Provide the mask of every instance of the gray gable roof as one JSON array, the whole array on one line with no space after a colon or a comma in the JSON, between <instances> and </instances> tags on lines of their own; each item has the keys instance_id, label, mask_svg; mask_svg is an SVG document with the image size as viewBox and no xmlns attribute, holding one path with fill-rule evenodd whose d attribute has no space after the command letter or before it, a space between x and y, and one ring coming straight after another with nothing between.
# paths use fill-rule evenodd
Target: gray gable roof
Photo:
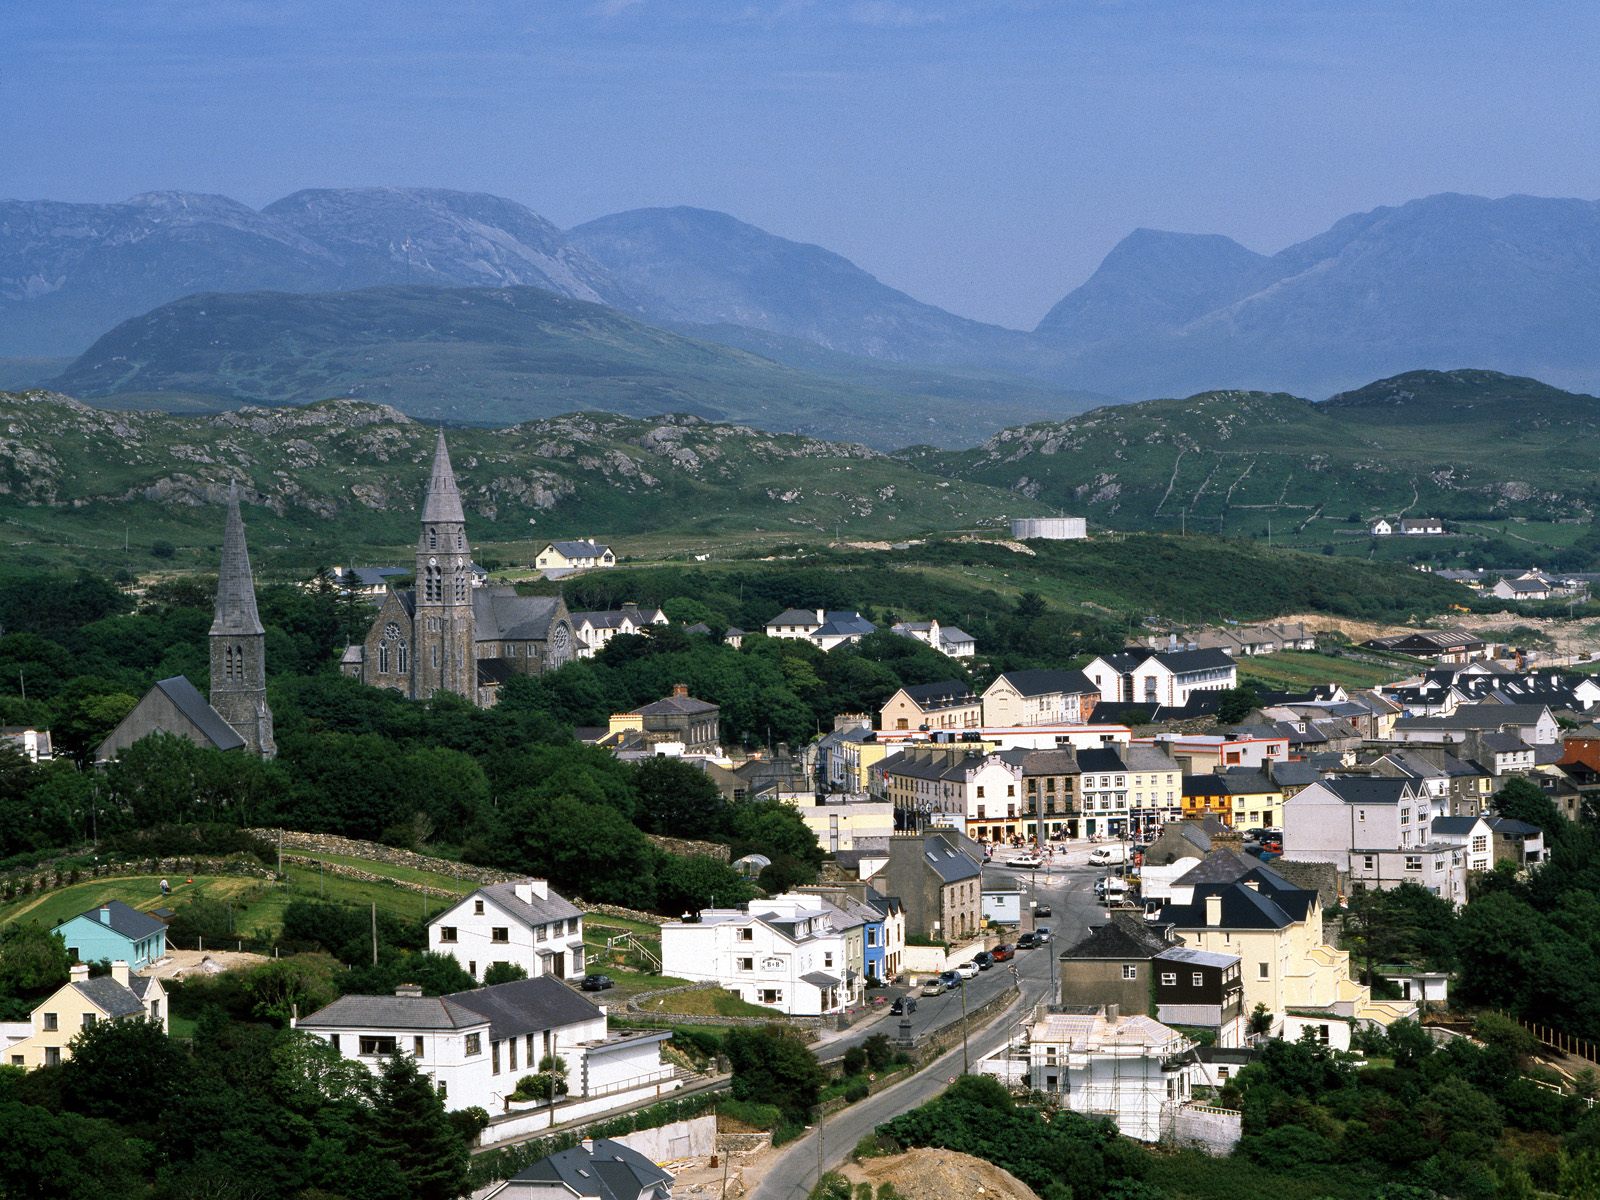
<instances>
[{"instance_id":1,"label":"gray gable roof","mask_svg":"<svg viewBox=\"0 0 1600 1200\"><path fill-rule=\"evenodd\" d=\"M599 557L611 548L591 540L558 540L550 543L551 548L569 559L574 558Z\"/></svg>"},{"instance_id":2,"label":"gray gable roof","mask_svg":"<svg viewBox=\"0 0 1600 1200\"><path fill-rule=\"evenodd\" d=\"M140 941L164 930L166 926L162 921L119 900L111 900L77 915L84 919L103 926L132 941ZM108 920L102 922L100 916L101 908L108 910Z\"/></svg>"},{"instance_id":3,"label":"gray gable roof","mask_svg":"<svg viewBox=\"0 0 1600 1200\"><path fill-rule=\"evenodd\" d=\"M1455 836L1461 836L1469 833L1478 821L1478 817L1463 816L1435 817L1430 825L1430 832L1432 836L1446 835Z\"/></svg>"},{"instance_id":4,"label":"gray gable roof","mask_svg":"<svg viewBox=\"0 0 1600 1200\"><path fill-rule=\"evenodd\" d=\"M144 1006L139 996L129 987L117 982L108 975L74 982L71 986L108 1016L114 1018L143 1015Z\"/></svg>"},{"instance_id":5,"label":"gray gable roof","mask_svg":"<svg viewBox=\"0 0 1600 1200\"><path fill-rule=\"evenodd\" d=\"M1405 793L1413 789L1406 778L1378 776L1352 777L1329 776L1320 783L1346 803L1371 805L1398 803L1407 797Z\"/></svg>"},{"instance_id":6,"label":"gray gable roof","mask_svg":"<svg viewBox=\"0 0 1600 1200\"><path fill-rule=\"evenodd\" d=\"M1531 725L1540 720L1548 711L1544 704L1475 704L1459 706L1451 716L1419 717L1403 718L1395 724L1398 730L1451 730L1462 729L1497 730L1509 725Z\"/></svg>"},{"instance_id":7,"label":"gray gable roof","mask_svg":"<svg viewBox=\"0 0 1600 1200\"><path fill-rule=\"evenodd\" d=\"M611 1139L595 1139L590 1148L579 1145L546 1157L514 1175L505 1190L508 1196L516 1196L518 1181L563 1183L584 1200L638 1200L643 1195L655 1195L649 1189L666 1188L673 1176L640 1152Z\"/></svg>"},{"instance_id":8,"label":"gray gable roof","mask_svg":"<svg viewBox=\"0 0 1600 1200\"><path fill-rule=\"evenodd\" d=\"M535 596L520 596L512 587L485 587L471 590L476 641L523 640L546 640L561 610L561 597Z\"/></svg>"},{"instance_id":9,"label":"gray gable roof","mask_svg":"<svg viewBox=\"0 0 1600 1200\"><path fill-rule=\"evenodd\" d=\"M1171 947L1154 956L1160 961L1181 963L1226 969L1240 964L1240 956L1186 947Z\"/></svg>"},{"instance_id":10,"label":"gray gable roof","mask_svg":"<svg viewBox=\"0 0 1600 1200\"><path fill-rule=\"evenodd\" d=\"M516 895L515 881L487 885L464 898L463 902L481 897L489 900L513 917L531 926L582 916L581 910L553 891L548 891L547 897L542 899L536 894L531 894L531 900L525 901ZM444 918L442 914L429 923L434 925Z\"/></svg>"},{"instance_id":11,"label":"gray gable roof","mask_svg":"<svg viewBox=\"0 0 1600 1200\"><path fill-rule=\"evenodd\" d=\"M1067 960L1149 960L1170 947L1168 942L1148 929L1141 920L1137 922L1119 914L1114 914L1108 923L1092 927L1084 938L1061 952L1060 959Z\"/></svg>"},{"instance_id":12,"label":"gray gable roof","mask_svg":"<svg viewBox=\"0 0 1600 1200\"><path fill-rule=\"evenodd\" d=\"M688 696L669 696L642 706L632 711L637 714L651 716L678 715L696 715L719 710L717 705Z\"/></svg>"},{"instance_id":13,"label":"gray gable roof","mask_svg":"<svg viewBox=\"0 0 1600 1200\"><path fill-rule=\"evenodd\" d=\"M490 1020L490 1037L495 1040L594 1020L601 1015L599 1008L565 984L548 975L450 994L443 999Z\"/></svg>"},{"instance_id":14,"label":"gray gable roof","mask_svg":"<svg viewBox=\"0 0 1600 1200\"><path fill-rule=\"evenodd\" d=\"M923 710L929 710L974 704L978 699L967 685L958 681L949 680L927 684L903 686L900 690Z\"/></svg>"},{"instance_id":15,"label":"gray gable roof","mask_svg":"<svg viewBox=\"0 0 1600 1200\"><path fill-rule=\"evenodd\" d=\"M1057 693L1080 694L1097 694L1099 689L1083 672L1074 670L1031 669L1005 672L996 679L995 684L1006 682L1024 696L1037 696Z\"/></svg>"},{"instance_id":16,"label":"gray gable roof","mask_svg":"<svg viewBox=\"0 0 1600 1200\"><path fill-rule=\"evenodd\" d=\"M154 688L162 693L187 720L218 750L230 750L242 748L245 744L244 739L216 711L185 676L176 676L155 682Z\"/></svg>"},{"instance_id":17,"label":"gray gable roof","mask_svg":"<svg viewBox=\"0 0 1600 1200\"><path fill-rule=\"evenodd\" d=\"M922 840L922 859L946 884L977 877L982 873L978 862L966 854L952 847L948 841L936 834L928 834Z\"/></svg>"},{"instance_id":18,"label":"gray gable roof","mask_svg":"<svg viewBox=\"0 0 1600 1200\"><path fill-rule=\"evenodd\" d=\"M308 1029L347 1028L357 1027L378 1030L454 1030L478 1028L488 1024L488 1018L480 1013L457 1004L449 997L346 995L299 1021L297 1026Z\"/></svg>"}]
</instances>

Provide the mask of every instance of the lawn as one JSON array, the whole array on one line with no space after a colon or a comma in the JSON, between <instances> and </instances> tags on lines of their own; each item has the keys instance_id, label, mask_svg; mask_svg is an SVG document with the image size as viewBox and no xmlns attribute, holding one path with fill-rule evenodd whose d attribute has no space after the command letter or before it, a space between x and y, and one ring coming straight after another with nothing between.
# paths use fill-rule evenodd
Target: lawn
<instances>
[{"instance_id":1,"label":"lawn","mask_svg":"<svg viewBox=\"0 0 1600 1200\"><path fill-rule=\"evenodd\" d=\"M96 879L20 899L0 909L0 924L25 921L51 927L110 900L120 900L136 908L147 910L162 906L163 902L159 887L161 876L128 876ZM262 880L243 876L195 876L192 883L180 876L168 876L173 896L164 902L170 907L201 895L227 903L266 883Z\"/></svg>"},{"instance_id":2,"label":"lawn","mask_svg":"<svg viewBox=\"0 0 1600 1200\"><path fill-rule=\"evenodd\" d=\"M285 850L300 858L306 858L330 864L340 864L399 881L433 887L464 895L476 889L478 885L470 881L464 881L450 874L397 865L354 856L300 849Z\"/></svg>"},{"instance_id":3,"label":"lawn","mask_svg":"<svg viewBox=\"0 0 1600 1200\"><path fill-rule=\"evenodd\" d=\"M1390 682L1405 675L1405 671L1399 667L1362 661L1320 652L1302 651L1283 651L1278 653L1241 659L1239 665L1240 681L1253 681L1274 690L1299 690L1313 684L1337 683L1349 688L1367 688Z\"/></svg>"},{"instance_id":4,"label":"lawn","mask_svg":"<svg viewBox=\"0 0 1600 1200\"><path fill-rule=\"evenodd\" d=\"M662 997L650 1003L644 1011L648 1013L658 1012L685 1015L735 1017L774 1017L779 1015L777 1010L748 1002L722 989L700 989Z\"/></svg>"}]
</instances>

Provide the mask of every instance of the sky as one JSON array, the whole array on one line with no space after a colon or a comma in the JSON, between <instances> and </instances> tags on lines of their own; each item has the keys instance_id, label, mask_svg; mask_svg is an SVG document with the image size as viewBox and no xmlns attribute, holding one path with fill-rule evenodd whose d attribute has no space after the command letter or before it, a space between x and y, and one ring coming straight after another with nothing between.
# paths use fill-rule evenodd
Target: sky
<instances>
[{"instance_id":1,"label":"sky","mask_svg":"<svg viewBox=\"0 0 1600 1200\"><path fill-rule=\"evenodd\" d=\"M1439 192L1600 197L1600 4L1295 0L438 0L54 0L0 4L0 198L108 201L162 189L223 193L257 207L305 186L412 185L488 191L515 199L564 227L625 208L685 204L722 210L779 235L828 247L911 295L965 316L1027 329L1093 269L1135 227L1222 233L1265 253L1318 233L1343 215Z\"/></svg>"}]
</instances>

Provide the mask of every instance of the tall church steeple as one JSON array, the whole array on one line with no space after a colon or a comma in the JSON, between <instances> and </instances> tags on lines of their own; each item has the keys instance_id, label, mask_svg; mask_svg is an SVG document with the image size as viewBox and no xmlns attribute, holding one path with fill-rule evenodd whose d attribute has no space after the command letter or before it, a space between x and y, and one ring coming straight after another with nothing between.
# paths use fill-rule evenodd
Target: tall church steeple
<instances>
[{"instance_id":1,"label":"tall church steeple","mask_svg":"<svg viewBox=\"0 0 1600 1200\"><path fill-rule=\"evenodd\" d=\"M476 701L477 681L471 584L471 562L460 495L442 429L438 435L431 476L424 499L416 558L414 628L416 645L412 663L413 695L422 699L444 690Z\"/></svg>"},{"instance_id":2,"label":"tall church steeple","mask_svg":"<svg viewBox=\"0 0 1600 1200\"><path fill-rule=\"evenodd\" d=\"M236 485L230 488L213 624L210 631L210 704L244 740L248 750L268 759L276 755L272 716L266 697L264 649L264 630L260 622Z\"/></svg>"}]
</instances>

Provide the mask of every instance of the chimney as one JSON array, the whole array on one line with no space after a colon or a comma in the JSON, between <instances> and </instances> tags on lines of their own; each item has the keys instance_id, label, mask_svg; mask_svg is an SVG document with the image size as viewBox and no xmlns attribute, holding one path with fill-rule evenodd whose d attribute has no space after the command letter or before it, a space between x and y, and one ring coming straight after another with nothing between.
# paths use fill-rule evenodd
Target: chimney
<instances>
[{"instance_id":1,"label":"chimney","mask_svg":"<svg viewBox=\"0 0 1600 1200\"><path fill-rule=\"evenodd\" d=\"M689 686L685 683L675 683L672 687L672 696L676 698L687 698L689 695Z\"/></svg>"},{"instance_id":2,"label":"chimney","mask_svg":"<svg viewBox=\"0 0 1600 1200\"><path fill-rule=\"evenodd\" d=\"M1104 1017L1107 1022L1114 1024L1118 1022L1120 1018L1120 1005L1115 1003L1104 1005Z\"/></svg>"},{"instance_id":3,"label":"chimney","mask_svg":"<svg viewBox=\"0 0 1600 1200\"><path fill-rule=\"evenodd\" d=\"M395 988L395 996L403 998L421 998L423 994L421 986L413 983L402 983Z\"/></svg>"},{"instance_id":4,"label":"chimney","mask_svg":"<svg viewBox=\"0 0 1600 1200\"><path fill-rule=\"evenodd\" d=\"M1205 910L1205 922L1208 927L1220 926L1222 922L1221 908L1222 904L1222 897L1218 894L1209 894L1204 898Z\"/></svg>"},{"instance_id":5,"label":"chimney","mask_svg":"<svg viewBox=\"0 0 1600 1200\"><path fill-rule=\"evenodd\" d=\"M817 623L822 624L826 622L825 610L819 607L815 612Z\"/></svg>"},{"instance_id":6,"label":"chimney","mask_svg":"<svg viewBox=\"0 0 1600 1200\"><path fill-rule=\"evenodd\" d=\"M102 905L99 910L98 914L99 922L105 925L110 925L110 910L108 905Z\"/></svg>"},{"instance_id":7,"label":"chimney","mask_svg":"<svg viewBox=\"0 0 1600 1200\"><path fill-rule=\"evenodd\" d=\"M549 896L548 880L541 878L532 878L527 882L532 894L541 900L548 900Z\"/></svg>"},{"instance_id":8,"label":"chimney","mask_svg":"<svg viewBox=\"0 0 1600 1200\"><path fill-rule=\"evenodd\" d=\"M75 963L70 968L70 980L73 982L81 982L89 979L89 966L84 963Z\"/></svg>"},{"instance_id":9,"label":"chimney","mask_svg":"<svg viewBox=\"0 0 1600 1200\"><path fill-rule=\"evenodd\" d=\"M128 962L124 960L117 960L111 963L110 976L115 982L125 987L130 986L130 971Z\"/></svg>"}]
</instances>

